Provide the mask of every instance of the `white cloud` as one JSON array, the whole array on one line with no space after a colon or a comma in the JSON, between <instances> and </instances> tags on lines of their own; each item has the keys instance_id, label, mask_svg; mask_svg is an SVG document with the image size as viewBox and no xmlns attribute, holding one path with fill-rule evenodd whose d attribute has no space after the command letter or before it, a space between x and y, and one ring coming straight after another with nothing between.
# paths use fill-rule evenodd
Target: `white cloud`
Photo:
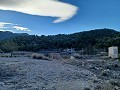
<instances>
[{"instance_id":1,"label":"white cloud","mask_svg":"<svg viewBox=\"0 0 120 90\"><path fill-rule=\"evenodd\" d=\"M13 30L4 30L0 29L0 31L4 31L2 32L7 31L13 32Z\"/></svg>"},{"instance_id":2,"label":"white cloud","mask_svg":"<svg viewBox=\"0 0 120 90\"><path fill-rule=\"evenodd\" d=\"M25 31L29 31L27 32L31 31L27 28L20 26L17 24L4 22L0 22L0 31L13 31L14 28L14 30Z\"/></svg>"},{"instance_id":3,"label":"white cloud","mask_svg":"<svg viewBox=\"0 0 120 90\"><path fill-rule=\"evenodd\" d=\"M6 25L12 25L12 23L0 22L0 28L8 28L6 27L4 26Z\"/></svg>"},{"instance_id":4,"label":"white cloud","mask_svg":"<svg viewBox=\"0 0 120 90\"><path fill-rule=\"evenodd\" d=\"M20 31L31 31L29 29L24 27L18 26L14 26L11 28L13 28Z\"/></svg>"},{"instance_id":5,"label":"white cloud","mask_svg":"<svg viewBox=\"0 0 120 90\"><path fill-rule=\"evenodd\" d=\"M69 19L73 17L77 12L77 9L79 9L75 6L67 3L61 2L57 0L0 0L0 9L5 10L10 10L24 13L33 15L44 16L56 17L59 18L52 23L58 23Z\"/></svg>"}]
</instances>

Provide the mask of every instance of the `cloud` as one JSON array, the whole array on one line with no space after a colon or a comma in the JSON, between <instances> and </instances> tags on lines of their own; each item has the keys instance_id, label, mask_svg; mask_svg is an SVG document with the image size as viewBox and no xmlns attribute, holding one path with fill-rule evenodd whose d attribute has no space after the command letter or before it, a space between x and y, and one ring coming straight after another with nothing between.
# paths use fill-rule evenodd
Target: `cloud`
<instances>
[{"instance_id":1,"label":"cloud","mask_svg":"<svg viewBox=\"0 0 120 90\"><path fill-rule=\"evenodd\" d=\"M13 32L13 30L4 30L0 29L0 31L4 31L2 32L8 31Z\"/></svg>"},{"instance_id":2,"label":"cloud","mask_svg":"<svg viewBox=\"0 0 120 90\"><path fill-rule=\"evenodd\" d=\"M11 27L17 30L24 31L31 31L29 29L24 27L18 26L15 26Z\"/></svg>"},{"instance_id":3,"label":"cloud","mask_svg":"<svg viewBox=\"0 0 120 90\"><path fill-rule=\"evenodd\" d=\"M0 28L8 28L6 27L4 26L6 25L12 25L12 23L0 22Z\"/></svg>"},{"instance_id":4,"label":"cloud","mask_svg":"<svg viewBox=\"0 0 120 90\"><path fill-rule=\"evenodd\" d=\"M0 22L0 31L13 31L14 30L25 31L29 32L30 30L30 29L20 26L17 24L4 22Z\"/></svg>"},{"instance_id":5,"label":"cloud","mask_svg":"<svg viewBox=\"0 0 120 90\"><path fill-rule=\"evenodd\" d=\"M53 21L53 23L57 23L62 22L71 18L77 13L78 7L75 6L67 3L61 2L57 0L0 0L0 9L3 10L8 10L20 12L27 14L34 15L43 16L47 16L59 18L57 20Z\"/></svg>"}]
</instances>

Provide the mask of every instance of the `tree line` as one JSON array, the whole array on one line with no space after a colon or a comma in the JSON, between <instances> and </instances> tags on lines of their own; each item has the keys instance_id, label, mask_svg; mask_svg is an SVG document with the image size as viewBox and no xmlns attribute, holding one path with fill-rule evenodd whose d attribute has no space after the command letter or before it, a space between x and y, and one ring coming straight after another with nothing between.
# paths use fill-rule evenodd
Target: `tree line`
<instances>
[{"instance_id":1,"label":"tree line","mask_svg":"<svg viewBox=\"0 0 120 90\"><path fill-rule=\"evenodd\" d=\"M66 34L50 35L47 36L43 35L40 36L36 35L29 35L19 36L12 38L0 41L0 49L4 51L4 52L17 51L32 51L37 52L41 50L42 49L61 49L72 48L79 49L79 50L83 48L98 48L96 49L102 48L106 48L106 49L110 46L119 46L120 48L120 40L119 35L120 37L120 32L116 31L112 29L108 29L104 28L106 29L99 29L87 31L81 32L70 34Z\"/></svg>"}]
</instances>

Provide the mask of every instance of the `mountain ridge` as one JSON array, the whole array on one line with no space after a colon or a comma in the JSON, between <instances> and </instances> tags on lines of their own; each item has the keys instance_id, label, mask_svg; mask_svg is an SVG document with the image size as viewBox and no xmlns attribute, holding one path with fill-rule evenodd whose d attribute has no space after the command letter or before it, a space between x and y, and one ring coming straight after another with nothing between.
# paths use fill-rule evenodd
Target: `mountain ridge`
<instances>
[{"instance_id":1,"label":"mountain ridge","mask_svg":"<svg viewBox=\"0 0 120 90\"><path fill-rule=\"evenodd\" d=\"M0 40L2 40L12 38L18 36L30 35L26 33L15 33L8 31L0 31Z\"/></svg>"},{"instance_id":2,"label":"mountain ridge","mask_svg":"<svg viewBox=\"0 0 120 90\"><path fill-rule=\"evenodd\" d=\"M85 49L88 51L91 51L88 49L95 50L92 48L99 48L97 49L103 48L108 49L108 47L112 46L116 46L120 47L120 37L119 39L120 35L120 32L116 31L112 29L95 29L97 30L93 30L76 33L70 34L66 34L50 35L47 36L43 35L40 36L36 35L19 35L12 38L9 38L5 40L0 41L0 46L4 46L4 45L11 44L11 43L17 46L18 47L18 51L33 51L37 52L41 50L42 49L59 49L74 48L79 50L84 48ZM1 48L3 47L0 47Z\"/></svg>"}]
</instances>

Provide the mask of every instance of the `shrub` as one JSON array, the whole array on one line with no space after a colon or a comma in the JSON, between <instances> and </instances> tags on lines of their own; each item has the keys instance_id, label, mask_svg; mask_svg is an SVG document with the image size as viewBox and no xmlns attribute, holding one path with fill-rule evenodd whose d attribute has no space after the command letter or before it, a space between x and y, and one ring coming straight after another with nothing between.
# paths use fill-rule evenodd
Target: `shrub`
<instances>
[{"instance_id":1,"label":"shrub","mask_svg":"<svg viewBox=\"0 0 120 90\"><path fill-rule=\"evenodd\" d=\"M44 59L46 57L42 54L36 54L36 59Z\"/></svg>"},{"instance_id":2,"label":"shrub","mask_svg":"<svg viewBox=\"0 0 120 90\"><path fill-rule=\"evenodd\" d=\"M60 54L58 53L50 53L48 54L49 58L53 59L62 60L62 58Z\"/></svg>"},{"instance_id":3,"label":"shrub","mask_svg":"<svg viewBox=\"0 0 120 90\"><path fill-rule=\"evenodd\" d=\"M62 62L65 63L74 65L72 64L76 62L76 61L74 57L72 56L68 56L70 55L66 56L68 55L64 56L63 57Z\"/></svg>"},{"instance_id":4,"label":"shrub","mask_svg":"<svg viewBox=\"0 0 120 90\"><path fill-rule=\"evenodd\" d=\"M48 60L50 59L42 54L36 53L34 53L30 56L35 59L41 59Z\"/></svg>"},{"instance_id":5,"label":"shrub","mask_svg":"<svg viewBox=\"0 0 120 90\"><path fill-rule=\"evenodd\" d=\"M77 59L81 59L83 57L79 57L81 56L77 53L75 53L74 52L73 57Z\"/></svg>"},{"instance_id":6,"label":"shrub","mask_svg":"<svg viewBox=\"0 0 120 90\"><path fill-rule=\"evenodd\" d=\"M30 56L33 58L36 58L36 53L34 53Z\"/></svg>"},{"instance_id":7,"label":"shrub","mask_svg":"<svg viewBox=\"0 0 120 90\"><path fill-rule=\"evenodd\" d=\"M70 59L70 56L68 55L63 55L62 58L65 59Z\"/></svg>"}]
</instances>

